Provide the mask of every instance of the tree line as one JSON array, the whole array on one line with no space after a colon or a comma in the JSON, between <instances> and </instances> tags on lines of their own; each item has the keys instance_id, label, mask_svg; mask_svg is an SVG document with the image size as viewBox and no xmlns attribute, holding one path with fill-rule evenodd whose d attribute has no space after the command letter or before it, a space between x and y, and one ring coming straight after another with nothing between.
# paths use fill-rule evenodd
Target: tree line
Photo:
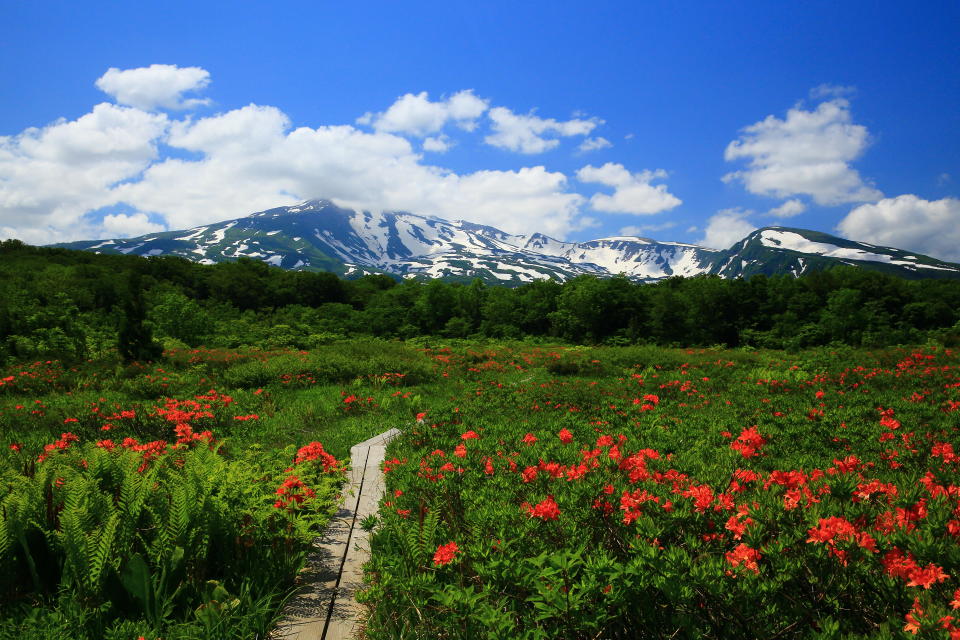
<instances>
[{"instance_id":1,"label":"tree line","mask_svg":"<svg viewBox=\"0 0 960 640\"><path fill-rule=\"evenodd\" d=\"M789 275L728 280L713 276L675 277L653 284L636 283L623 276L605 278L583 275L563 283L544 279L512 288L436 280L397 280L381 273L347 281L330 273L286 271L249 258L206 266L173 256L139 257L30 246L10 239L0 243L0 362L45 357L68 359L95 357L116 348L126 359L149 359L159 354L159 346L261 347L306 349L344 337L371 336L406 339L418 336L509 339L542 338L581 344L649 344L684 346L726 345L794 349L833 343L870 347L923 342L927 340L955 341L960 330L960 280L908 280L871 271L843 266L794 278Z\"/></svg>"}]
</instances>

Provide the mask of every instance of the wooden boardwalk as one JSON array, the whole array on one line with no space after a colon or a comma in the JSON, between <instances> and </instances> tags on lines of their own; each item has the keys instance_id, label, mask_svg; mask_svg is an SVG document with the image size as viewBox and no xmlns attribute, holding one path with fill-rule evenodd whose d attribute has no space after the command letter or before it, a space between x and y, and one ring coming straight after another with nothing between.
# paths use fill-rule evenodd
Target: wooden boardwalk
<instances>
[{"instance_id":1,"label":"wooden boardwalk","mask_svg":"<svg viewBox=\"0 0 960 640\"><path fill-rule=\"evenodd\" d=\"M341 506L323 536L316 539L305 570L299 575L303 585L285 607L282 620L271 637L275 640L343 640L356 637L360 622L359 618L362 608L355 600L355 592L362 587L363 566L369 559L369 532L362 529L360 524L368 515L375 515L384 491L384 482L380 467L384 459L386 444L401 432L397 429L392 429L351 447L351 467Z\"/></svg>"}]
</instances>

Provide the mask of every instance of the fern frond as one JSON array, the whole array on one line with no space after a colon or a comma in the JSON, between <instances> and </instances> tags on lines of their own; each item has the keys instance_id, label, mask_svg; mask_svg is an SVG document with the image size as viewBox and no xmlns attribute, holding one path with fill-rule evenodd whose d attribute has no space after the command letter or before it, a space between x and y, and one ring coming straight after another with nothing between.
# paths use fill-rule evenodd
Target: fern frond
<instances>
[{"instance_id":1,"label":"fern frond","mask_svg":"<svg viewBox=\"0 0 960 640\"><path fill-rule=\"evenodd\" d=\"M7 509L3 508L2 512L0 512L0 565L4 562L6 558L12 542L11 528L8 524ZM6 508L6 499L1 506Z\"/></svg>"},{"instance_id":2,"label":"fern frond","mask_svg":"<svg viewBox=\"0 0 960 640\"><path fill-rule=\"evenodd\" d=\"M95 591L99 589L105 569L110 565L111 555L120 518L119 514L115 512L108 519L106 523L98 533L99 538L96 543L88 546L88 567L87 582L91 589Z\"/></svg>"}]
</instances>

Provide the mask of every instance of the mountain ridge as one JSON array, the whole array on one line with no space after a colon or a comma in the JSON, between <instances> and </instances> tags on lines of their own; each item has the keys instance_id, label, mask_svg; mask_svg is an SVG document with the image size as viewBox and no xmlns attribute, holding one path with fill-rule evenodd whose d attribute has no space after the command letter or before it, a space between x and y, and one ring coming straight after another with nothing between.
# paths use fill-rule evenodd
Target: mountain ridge
<instances>
[{"instance_id":1,"label":"mountain ridge","mask_svg":"<svg viewBox=\"0 0 960 640\"><path fill-rule=\"evenodd\" d=\"M491 226L461 220L453 221L401 211L370 212L340 207L328 200L309 200L290 207L278 207L222 222L181 230L147 234L135 238L69 242L53 246L107 253L121 253L148 256L175 255L206 264L247 257L292 270L331 271L347 278L378 272L400 277L427 277L463 280L479 278L490 283L516 285L542 278L565 280L584 274L607 276L623 274L634 280L652 282L678 275L714 274L726 278L787 273L797 276L839 264L853 265L914 279L927 277L960 278L960 265L907 251L844 239L821 232L785 227L759 228L728 249L719 250L686 243L662 241L632 236L614 236L579 242L562 241L538 232L529 235L508 233Z\"/></svg>"}]
</instances>

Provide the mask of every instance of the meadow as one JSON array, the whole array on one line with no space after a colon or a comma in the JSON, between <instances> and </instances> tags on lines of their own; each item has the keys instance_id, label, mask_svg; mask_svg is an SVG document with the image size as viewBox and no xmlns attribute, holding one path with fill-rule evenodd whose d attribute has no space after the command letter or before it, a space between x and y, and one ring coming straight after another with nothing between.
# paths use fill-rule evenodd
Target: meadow
<instances>
[{"instance_id":1,"label":"meadow","mask_svg":"<svg viewBox=\"0 0 960 640\"><path fill-rule=\"evenodd\" d=\"M351 444L396 426L404 432L386 451L387 493L373 528L366 629L368 638L629 638L692 637L835 638L957 637L960 633L960 488L956 447L960 422L960 356L940 345L867 351L843 346L798 352L651 347L561 347L529 342L346 340L309 350L170 348L159 363L123 365L110 356L70 365L44 360L5 366L0 375L0 638L262 638L269 632L304 560L306 547L331 516Z\"/></svg>"}]
</instances>

